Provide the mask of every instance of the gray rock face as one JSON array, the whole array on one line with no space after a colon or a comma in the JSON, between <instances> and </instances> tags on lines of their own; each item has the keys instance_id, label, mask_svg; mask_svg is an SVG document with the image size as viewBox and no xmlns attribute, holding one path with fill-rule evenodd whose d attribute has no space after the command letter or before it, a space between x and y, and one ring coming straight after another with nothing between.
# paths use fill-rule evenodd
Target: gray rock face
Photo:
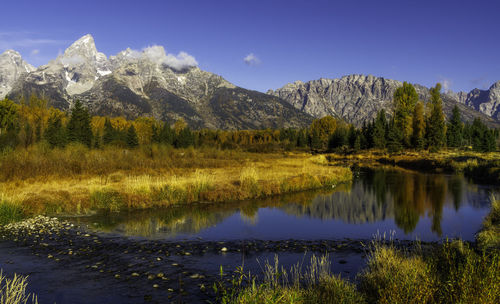
<instances>
[{"instance_id":1,"label":"gray rock face","mask_svg":"<svg viewBox=\"0 0 500 304\"><path fill-rule=\"evenodd\" d=\"M376 117L376 113L382 108L391 114L393 105L393 94L398 87L402 86L402 82L373 76L355 75L349 75L338 79L322 79L310 81L305 83L300 81L294 82L274 91L270 89L267 93L286 100L296 108L317 118L329 115L343 119L358 126L362 125L366 121L370 121ZM470 120L477 116L487 123L493 126L500 126L500 122L486 115L493 112L488 110L494 108L498 112L500 100L498 91L496 97L489 97L494 93L489 93L487 101L477 108L477 112L470 108L466 100L473 100L462 93L451 93L443 94L443 108L446 115L450 116L454 105L458 105L465 119ZM428 88L420 85L414 85L422 100L428 101L430 96ZM497 103L490 103L494 98Z\"/></svg>"},{"instance_id":2,"label":"gray rock face","mask_svg":"<svg viewBox=\"0 0 500 304\"><path fill-rule=\"evenodd\" d=\"M35 70L33 66L24 61L19 53L13 50L8 50L1 54L0 55L0 98L4 98L8 94L12 88L13 84L23 75L31 72Z\"/></svg>"},{"instance_id":3,"label":"gray rock face","mask_svg":"<svg viewBox=\"0 0 500 304\"><path fill-rule=\"evenodd\" d=\"M74 43L60 56L47 64L17 78L8 90L8 97L14 100L34 94L46 97L53 106L65 110L69 109L74 101L81 100L93 114L102 115L124 116L132 120L141 115L153 117L171 122L183 117L193 128L220 128L229 129L279 127L300 127L308 125L313 117L299 111L286 102L276 97L239 88L219 76L199 69L196 60L191 56L182 52L177 55L167 54L162 46L153 46L140 51L127 49L109 58L97 51L92 35L85 35Z\"/></svg>"},{"instance_id":4,"label":"gray rock face","mask_svg":"<svg viewBox=\"0 0 500 304\"><path fill-rule=\"evenodd\" d=\"M460 92L456 94L456 98L458 102L462 103L495 119L500 121L500 80L491 86L488 90L475 89L468 93Z\"/></svg>"}]
</instances>

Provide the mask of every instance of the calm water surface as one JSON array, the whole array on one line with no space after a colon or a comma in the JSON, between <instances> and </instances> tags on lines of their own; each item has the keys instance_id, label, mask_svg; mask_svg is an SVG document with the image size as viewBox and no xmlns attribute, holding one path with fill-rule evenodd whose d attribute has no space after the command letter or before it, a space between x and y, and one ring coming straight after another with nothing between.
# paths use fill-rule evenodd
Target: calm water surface
<instances>
[{"instance_id":1,"label":"calm water surface","mask_svg":"<svg viewBox=\"0 0 500 304\"><path fill-rule=\"evenodd\" d=\"M472 240L489 208L491 195L498 192L498 187L472 184L462 176L414 173L400 170L364 169L355 172L352 185L343 185L331 190L314 191L250 201L218 204L199 204L136 212L103 214L91 217L72 219L77 222L87 224L94 230L133 237L156 239L187 239L200 238L207 240L261 239L265 240L298 239L310 240L315 239L371 239L375 233L395 233L395 238L404 239L430 241L459 237L465 240Z\"/></svg>"}]
</instances>

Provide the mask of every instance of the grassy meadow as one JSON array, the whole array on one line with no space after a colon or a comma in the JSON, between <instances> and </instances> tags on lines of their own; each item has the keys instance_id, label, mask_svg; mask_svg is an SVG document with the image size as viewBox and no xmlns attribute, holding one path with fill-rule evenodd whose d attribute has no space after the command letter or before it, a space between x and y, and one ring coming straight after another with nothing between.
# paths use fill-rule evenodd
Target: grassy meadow
<instances>
[{"instance_id":1,"label":"grassy meadow","mask_svg":"<svg viewBox=\"0 0 500 304\"><path fill-rule=\"evenodd\" d=\"M234 150L200 149L175 149L161 145L154 145L130 150L111 147L95 150L77 144L61 149L50 149L42 145L36 145L27 149L19 149L0 155L0 221L4 223L16 220L23 216L39 214L86 214L100 209L114 211L125 209L139 209L197 202L217 202L255 198L326 187L334 187L340 183L350 182L352 174L348 167L331 166L323 155L314 156L306 153L253 153Z\"/></svg>"}]
</instances>

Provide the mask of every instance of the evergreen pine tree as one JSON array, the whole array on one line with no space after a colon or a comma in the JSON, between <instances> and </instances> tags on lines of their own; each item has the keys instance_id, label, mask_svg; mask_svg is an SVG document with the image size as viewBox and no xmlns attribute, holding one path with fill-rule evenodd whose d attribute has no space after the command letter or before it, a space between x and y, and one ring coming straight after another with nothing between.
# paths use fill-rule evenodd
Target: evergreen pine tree
<instances>
[{"instance_id":1,"label":"evergreen pine tree","mask_svg":"<svg viewBox=\"0 0 500 304\"><path fill-rule=\"evenodd\" d=\"M165 122L161 131L160 130L159 138L161 143L169 145L173 145L174 143L175 136L175 132L167 122Z\"/></svg>"},{"instance_id":2,"label":"evergreen pine tree","mask_svg":"<svg viewBox=\"0 0 500 304\"><path fill-rule=\"evenodd\" d=\"M49 118L46 131L45 129L44 137L53 149L53 147L60 147L61 148L65 146L67 142L67 136L65 130L62 125L61 117L53 113Z\"/></svg>"},{"instance_id":3,"label":"evergreen pine tree","mask_svg":"<svg viewBox=\"0 0 500 304\"><path fill-rule=\"evenodd\" d=\"M158 128L156 125L157 124L152 124L152 134L151 141L154 143L160 143L160 136Z\"/></svg>"},{"instance_id":4,"label":"evergreen pine tree","mask_svg":"<svg viewBox=\"0 0 500 304\"><path fill-rule=\"evenodd\" d=\"M179 148L186 148L190 146L194 146L194 136L189 127L185 126L176 136L174 142L174 147Z\"/></svg>"},{"instance_id":5,"label":"evergreen pine tree","mask_svg":"<svg viewBox=\"0 0 500 304\"><path fill-rule=\"evenodd\" d=\"M80 101L76 101L76 102L72 110L70 119L67 126L68 138L69 142L79 142L91 148L93 134L91 129L90 120L90 116L87 109L83 107Z\"/></svg>"},{"instance_id":6,"label":"evergreen pine tree","mask_svg":"<svg viewBox=\"0 0 500 304\"><path fill-rule=\"evenodd\" d=\"M397 152L402 150L403 146L402 144L403 140L403 136L404 136L402 131L398 126L394 118L390 121L387 138L387 143L386 145L389 152Z\"/></svg>"},{"instance_id":7,"label":"evergreen pine tree","mask_svg":"<svg viewBox=\"0 0 500 304\"><path fill-rule=\"evenodd\" d=\"M297 143L297 147L305 147L307 144L307 131L305 130L301 130L298 132Z\"/></svg>"},{"instance_id":8,"label":"evergreen pine tree","mask_svg":"<svg viewBox=\"0 0 500 304\"><path fill-rule=\"evenodd\" d=\"M463 125L461 121L461 118L460 111L457 105L455 105L453 109L452 115L449 122L446 134L447 136L447 143L448 147L460 147L462 146L463 136Z\"/></svg>"},{"instance_id":9,"label":"evergreen pine tree","mask_svg":"<svg viewBox=\"0 0 500 304\"><path fill-rule=\"evenodd\" d=\"M110 119L108 118L106 118L104 125L103 135L102 138L102 142L104 145L108 145L115 141L116 137L116 131L112 125Z\"/></svg>"},{"instance_id":10,"label":"evergreen pine tree","mask_svg":"<svg viewBox=\"0 0 500 304\"><path fill-rule=\"evenodd\" d=\"M127 147L132 148L138 147L139 143L137 135L135 128L133 124L131 124L131 125L128 129L126 137L126 141Z\"/></svg>"},{"instance_id":11,"label":"evergreen pine tree","mask_svg":"<svg viewBox=\"0 0 500 304\"><path fill-rule=\"evenodd\" d=\"M380 149L384 149L386 146L386 134L387 124L386 115L384 109L382 109L378 113L374 123L373 132L373 144L375 148Z\"/></svg>"}]
</instances>

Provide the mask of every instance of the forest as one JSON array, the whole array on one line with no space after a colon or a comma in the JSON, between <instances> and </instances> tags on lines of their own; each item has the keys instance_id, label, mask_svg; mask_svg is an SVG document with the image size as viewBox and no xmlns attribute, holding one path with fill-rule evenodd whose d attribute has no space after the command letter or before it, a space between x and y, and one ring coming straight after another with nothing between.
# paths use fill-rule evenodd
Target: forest
<instances>
[{"instance_id":1,"label":"forest","mask_svg":"<svg viewBox=\"0 0 500 304\"><path fill-rule=\"evenodd\" d=\"M414 87L406 82L394 92L393 116L389 115L383 109L379 111L375 119L358 128L340 119L329 116L314 120L308 128L297 129L229 130L193 130L181 119L174 122L162 122L150 117L140 117L134 120L128 120L123 117L113 117L91 116L88 110L78 100L68 113L46 106L50 103L47 99L33 95L28 99L15 103L7 99L0 101L0 150L7 151L20 147L25 148L37 144L45 144L52 148L63 148L69 144L79 143L93 149L97 149L107 146L132 149L141 146L160 144L171 146L175 148L200 147L215 147L219 149L238 149L250 152L269 152L299 150L318 152L351 152L366 149L386 149L390 152L405 150L427 150L434 152L446 148L456 148L481 152L496 151L499 134L499 129L489 129L478 117L471 123L463 123L459 108L455 106L451 117L447 122L442 110L441 85L437 84L431 91L431 100L426 103L420 100Z\"/></svg>"}]
</instances>

